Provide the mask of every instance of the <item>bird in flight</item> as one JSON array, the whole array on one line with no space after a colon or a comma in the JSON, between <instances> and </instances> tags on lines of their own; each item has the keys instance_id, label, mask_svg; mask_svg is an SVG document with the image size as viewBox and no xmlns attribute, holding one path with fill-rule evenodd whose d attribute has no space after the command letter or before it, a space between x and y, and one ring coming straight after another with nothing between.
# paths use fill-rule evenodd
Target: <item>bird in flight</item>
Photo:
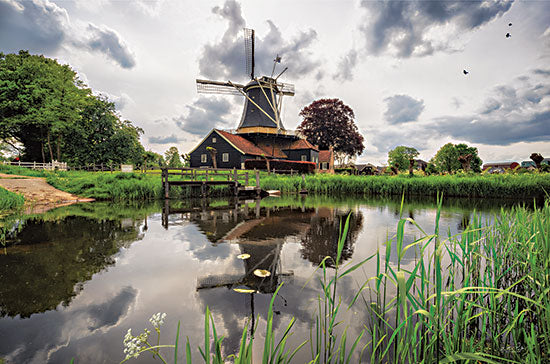
<instances>
[{"instance_id":1,"label":"bird in flight","mask_svg":"<svg viewBox=\"0 0 550 364\"><path fill-rule=\"evenodd\" d=\"M510 38L511 36L511 34L510 33L506 33L505 37L506 35L506 38Z\"/></svg>"},{"instance_id":2,"label":"bird in flight","mask_svg":"<svg viewBox=\"0 0 550 364\"><path fill-rule=\"evenodd\" d=\"M469 72L465 70L463 70L464 75L470 74L469 73Z\"/></svg>"},{"instance_id":3,"label":"bird in flight","mask_svg":"<svg viewBox=\"0 0 550 364\"><path fill-rule=\"evenodd\" d=\"M509 23L508 26L512 26L512 23Z\"/></svg>"}]
</instances>

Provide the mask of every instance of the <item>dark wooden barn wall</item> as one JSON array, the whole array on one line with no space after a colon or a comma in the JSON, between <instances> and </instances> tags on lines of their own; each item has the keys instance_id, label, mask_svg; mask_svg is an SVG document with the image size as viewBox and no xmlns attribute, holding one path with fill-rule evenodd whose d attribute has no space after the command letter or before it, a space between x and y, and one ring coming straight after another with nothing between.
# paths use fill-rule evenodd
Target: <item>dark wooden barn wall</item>
<instances>
[{"instance_id":1,"label":"dark wooden barn wall","mask_svg":"<svg viewBox=\"0 0 550 364\"><path fill-rule=\"evenodd\" d=\"M216 148L217 152L216 159L218 168L241 168L242 158L243 155L217 133L213 131L190 155L190 166L194 168L205 167L213 167L213 164L210 153L205 148L210 147ZM222 153L229 153L229 162L223 162ZM207 163L201 163L201 154L207 154ZM216 137L216 143L212 143L212 138Z\"/></svg>"}]
</instances>

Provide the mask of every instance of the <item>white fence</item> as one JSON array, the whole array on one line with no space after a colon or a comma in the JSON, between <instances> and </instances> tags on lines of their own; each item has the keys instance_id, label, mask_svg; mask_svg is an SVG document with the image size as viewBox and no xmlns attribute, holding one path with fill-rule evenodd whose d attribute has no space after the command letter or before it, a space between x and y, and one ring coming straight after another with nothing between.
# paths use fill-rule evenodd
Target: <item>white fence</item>
<instances>
[{"instance_id":1,"label":"white fence","mask_svg":"<svg viewBox=\"0 0 550 364\"><path fill-rule=\"evenodd\" d=\"M67 163L65 162L61 162L55 161L48 163L30 162L26 162L17 161L13 162L1 162L2 164L9 165L18 166L28 168L36 169L55 170L67 170Z\"/></svg>"}]
</instances>

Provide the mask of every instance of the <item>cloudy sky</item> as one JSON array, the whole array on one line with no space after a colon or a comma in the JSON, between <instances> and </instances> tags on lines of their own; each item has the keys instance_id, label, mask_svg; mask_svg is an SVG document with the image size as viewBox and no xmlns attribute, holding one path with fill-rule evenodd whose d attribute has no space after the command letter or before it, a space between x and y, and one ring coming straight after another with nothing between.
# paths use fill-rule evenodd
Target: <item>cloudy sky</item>
<instances>
[{"instance_id":1,"label":"cloudy sky","mask_svg":"<svg viewBox=\"0 0 550 364\"><path fill-rule=\"evenodd\" d=\"M285 97L283 105L283 125L294 130L300 123L299 110L318 98L339 98L354 110L357 124L366 141L366 151L358 158L359 162L386 163L388 151L398 145L413 146L421 152L420 157L428 161L445 142L463 142L477 147L483 161L526 160L533 151L550 157L550 1L515 1L501 0L477 2L423 1L291 0L267 1L249 0L190 1L98 0L94 1L0 0L0 51L6 53L26 49L35 54L43 54L69 64L89 87L115 101L122 116L145 130L142 141L146 148L161 153L175 144L182 153L191 150L211 128L234 129L239 121L244 99L239 96L197 95L195 79L200 78L246 83L243 27L256 29L256 74L270 74L275 55L282 55L281 68L287 66L289 70L279 79L296 85L296 97Z\"/></svg>"}]
</instances>

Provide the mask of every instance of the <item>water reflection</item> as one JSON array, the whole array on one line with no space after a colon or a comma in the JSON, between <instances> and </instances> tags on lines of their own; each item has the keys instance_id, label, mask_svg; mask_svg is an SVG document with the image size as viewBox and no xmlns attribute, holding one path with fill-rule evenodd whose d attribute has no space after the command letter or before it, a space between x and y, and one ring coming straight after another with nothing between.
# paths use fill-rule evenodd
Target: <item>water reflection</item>
<instances>
[{"instance_id":1,"label":"water reflection","mask_svg":"<svg viewBox=\"0 0 550 364\"><path fill-rule=\"evenodd\" d=\"M276 333L281 334L292 317L296 318L295 335L289 339L289 345L294 347L308 337L320 289L315 269L325 256L336 257L336 243L342 220L352 211L350 229L342 256L345 262L358 262L380 250L388 238L394 235L399 217L412 217L429 233L433 231L435 211L432 201L406 201L401 214L401 199L350 199L338 200L314 196L302 197L292 196L249 201L229 200L189 200L138 206L111 204L90 204L53 210L44 215L17 222L22 230L12 229L5 254L0 256L0 357L8 363L68 363L74 357L76 362L119 362L123 357L121 341L129 327L136 333L147 327L147 320L154 312L167 312L168 319L163 329L163 341L170 341L176 333L177 322L181 321L181 337L189 336L193 350L201 343L205 308L210 306L219 335L225 335L224 352L228 355L236 351L246 321L253 317L260 326L256 334L262 336L268 305L277 286L285 282L274 301L274 325ZM439 230L444 234L461 232L471 218L473 209L465 201L444 203ZM376 273L372 265L366 265L337 284L344 301L355 294L358 284ZM342 311L350 338L366 323L365 309ZM408 223L405 229L405 245L415 240L421 233ZM409 249L401 261L403 267L416 258L414 249ZM308 349L302 349L293 362L306 362L310 360ZM264 277L253 274L257 268L271 273ZM389 261L397 262L394 244ZM144 356L135 361L145 363L152 359ZM239 254L250 254L250 259L237 259ZM192 356L201 357L197 350Z\"/></svg>"},{"instance_id":2,"label":"water reflection","mask_svg":"<svg viewBox=\"0 0 550 364\"><path fill-rule=\"evenodd\" d=\"M30 317L32 314L54 309L60 304L67 307L72 300L82 289L82 284L95 274L116 263L114 256L122 247L127 247L133 242L142 238L142 234L135 228L132 220L96 220L79 216L74 216L60 221L27 220L25 225L0 258L0 315L13 317L18 315L22 318Z\"/></svg>"}]
</instances>

